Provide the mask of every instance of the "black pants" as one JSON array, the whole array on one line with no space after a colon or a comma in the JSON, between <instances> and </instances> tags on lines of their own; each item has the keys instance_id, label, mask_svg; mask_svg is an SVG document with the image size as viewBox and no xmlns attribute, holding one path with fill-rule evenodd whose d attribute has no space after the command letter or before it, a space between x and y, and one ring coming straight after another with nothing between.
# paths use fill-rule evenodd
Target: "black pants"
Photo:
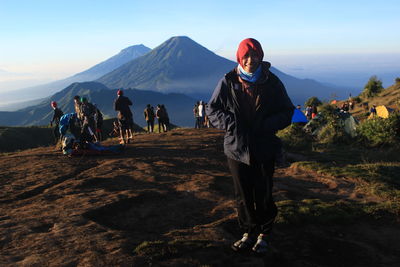
<instances>
[{"instance_id":1,"label":"black pants","mask_svg":"<svg viewBox=\"0 0 400 267\"><path fill-rule=\"evenodd\" d=\"M201 119L201 117L196 117L195 126L196 129L201 128L202 128Z\"/></svg>"},{"instance_id":2,"label":"black pants","mask_svg":"<svg viewBox=\"0 0 400 267\"><path fill-rule=\"evenodd\" d=\"M56 124L53 130L53 135L55 140L55 144L57 144L60 138L59 125L60 124Z\"/></svg>"},{"instance_id":3,"label":"black pants","mask_svg":"<svg viewBox=\"0 0 400 267\"><path fill-rule=\"evenodd\" d=\"M154 128L154 120L148 120L147 123L147 131L150 133L152 133Z\"/></svg>"},{"instance_id":4,"label":"black pants","mask_svg":"<svg viewBox=\"0 0 400 267\"><path fill-rule=\"evenodd\" d=\"M160 134L161 130L164 132L165 132L164 127L164 123L163 119L158 119L158 131Z\"/></svg>"},{"instance_id":5,"label":"black pants","mask_svg":"<svg viewBox=\"0 0 400 267\"><path fill-rule=\"evenodd\" d=\"M244 232L252 234L258 234L260 233L267 234L271 231L277 212L277 208L274 202L272 195L274 164L273 160L262 163L255 163L250 166L232 159L228 158L228 164L233 177L235 192L235 196L238 214L239 226Z\"/></svg>"}]
</instances>

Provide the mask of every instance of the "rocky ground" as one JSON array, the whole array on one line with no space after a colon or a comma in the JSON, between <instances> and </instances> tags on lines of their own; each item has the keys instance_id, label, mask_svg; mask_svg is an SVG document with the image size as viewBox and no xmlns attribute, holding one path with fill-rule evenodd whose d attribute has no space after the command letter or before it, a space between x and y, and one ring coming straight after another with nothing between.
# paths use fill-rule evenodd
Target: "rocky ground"
<instances>
[{"instance_id":1,"label":"rocky ground","mask_svg":"<svg viewBox=\"0 0 400 267\"><path fill-rule=\"evenodd\" d=\"M234 254L229 245L241 235L237 225L233 199L233 189L222 147L223 133L212 129L178 129L167 133L157 134L137 134L133 143L128 145L123 153L116 155L67 157L53 147L45 147L0 155L0 266L336 266L397 266L400 261L400 229L397 221L364 217L352 221L335 219L331 221L311 220L285 221L286 212L281 216L270 238L270 252L263 258L248 254ZM276 170L274 196L280 207L285 207L285 203L312 203L316 199L325 203L376 203L380 201L377 197L355 190L358 181L350 178L334 178L292 167ZM105 141L106 146L117 143L116 139Z\"/></svg>"}]
</instances>

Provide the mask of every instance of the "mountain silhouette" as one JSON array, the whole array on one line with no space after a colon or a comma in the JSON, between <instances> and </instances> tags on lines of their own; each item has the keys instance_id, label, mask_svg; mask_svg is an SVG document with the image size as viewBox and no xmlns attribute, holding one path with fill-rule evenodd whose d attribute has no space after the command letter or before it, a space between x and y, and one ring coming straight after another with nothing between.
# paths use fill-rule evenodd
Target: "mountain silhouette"
<instances>
[{"instance_id":1,"label":"mountain silhouette","mask_svg":"<svg viewBox=\"0 0 400 267\"><path fill-rule=\"evenodd\" d=\"M116 55L96 65L85 71L79 73L71 77L72 78L76 79L76 82L85 81L92 81L110 72L126 63L147 53L152 50L142 44L139 45L134 45L126 48L122 50Z\"/></svg>"},{"instance_id":2,"label":"mountain silhouette","mask_svg":"<svg viewBox=\"0 0 400 267\"><path fill-rule=\"evenodd\" d=\"M72 84L61 91L53 95L39 104L34 106L25 108L14 112L8 112L0 111L0 125L16 126L29 125L44 125L49 124L54 112L50 106L50 101L56 101L64 114L74 112L73 96L77 95L86 97L91 102L96 104L106 118L116 117L116 112L113 108L113 101L117 96L116 89L112 90L100 83L96 82L86 82ZM166 94L158 92L144 90L130 89L126 89L123 94L130 98L133 103L132 109L135 123L144 126L145 122L143 114L143 110L148 103L155 107L158 104L164 104L168 111L170 117L171 123L182 126L191 126L193 122L192 110L195 100L185 95L177 93Z\"/></svg>"},{"instance_id":3,"label":"mountain silhouette","mask_svg":"<svg viewBox=\"0 0 400 267\"><path fill-rule=\"evenodd\" d=\"M185 36L172 37L145 55L124 65L105 75L97 80L111 88L127 88L131 87L162 92L178 92L188 94L211 92L222 75L235 66L235 63L231 61L219 56Z\"/></svg>"},{"instance_id":4,"label":"mountain silhouette","mask_svg":"<svg viewBox=\"0 0 400 267\"><path fill-rule=\"evenodd\" d=\"M8 105L7 108L15 107L28 106L32 99L45 98L63 89L73 83L76 82L92 81L117 68L124 64L149 52L151 49L141 44L139 45L133 45L122 50L117 54L106 60L84 71L67 78L53 82L45 84L4 93L0 93L0 99L12 102L20 101L22 103L17 103L12 105ZM40 102L37 99L36 102Z\"/></svg>"},{"instance_id":5,"label":"mountain silhouette","mask_svg":"<svg viewBox=\"0 0 400 267\"><path fill-rule=\"evenodd\" d=\"M223 75L235 67L237 63L219 56L194 41L188 37L184 36L177 36L169 39L142 57L133 60L123 65L111 72L103 76L97 80L111 88L117 88L121 87L126 88L131 87L162 92L178 92L193 96L200 96L208 100L212 93L216 85ZM271 66L271 71L279 77L285 85L289 95L294 103L302 104L307 99L312 96L316 96L320 98L325 99L334 94L341 95L345 89L336 87L331 87L310 79L300 79L284 73ZM268 61L267 56L264 60Z\"/></svg>"}]
</instances>

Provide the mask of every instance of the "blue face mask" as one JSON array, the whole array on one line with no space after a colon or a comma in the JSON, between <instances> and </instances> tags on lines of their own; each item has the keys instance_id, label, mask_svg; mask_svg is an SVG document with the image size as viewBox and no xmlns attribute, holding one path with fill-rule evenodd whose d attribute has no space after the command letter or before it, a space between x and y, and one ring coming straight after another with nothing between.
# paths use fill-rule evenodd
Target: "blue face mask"
<instances>
[{"instance_id":1,"label":"blue face mask","mask_svg":"<svg viewBox=\"0 0 400 267\"><path fill-rule=\"evenodd\" d=\"M260 64L257 69L254 73L250 73L245 71L239 63L238 67L239 71L239 75L242 79L252 83L256 82L260 77L262 72L262 65Z\"/></svg>"}]
</instances>

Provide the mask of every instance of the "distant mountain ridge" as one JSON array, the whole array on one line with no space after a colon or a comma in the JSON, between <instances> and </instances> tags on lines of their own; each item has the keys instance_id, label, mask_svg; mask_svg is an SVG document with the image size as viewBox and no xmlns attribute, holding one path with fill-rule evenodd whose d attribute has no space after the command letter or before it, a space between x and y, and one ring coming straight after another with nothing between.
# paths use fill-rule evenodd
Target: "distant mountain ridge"
<instances>
[{"instance_id":1,"label":"distant mountain ridge","mask_svg":"<svg viewBox=\"0 0 400 267\"><path fill-rule=\"evenodd\" d=\"M147 53L152 50L142 44L138 45L134 45L126 48L122 50L117 54L106 60L90 68L71 77L72 78L76 79L76 82L85 81L92 81L110 72L128 62L139 57Z\"/></svg>"},{"instance_id":2,"label":"distant mountain ridge","mask_svg":"<svg viewBox=\"0 0 400 267\"><path fill-rule=\"evenodd\" d=\"M46 98L53 94L62 90L66 87L75 82L93 81L94 80L115 69L128 62L149 52L151 49L141 44L139 45L133 45L122 50L117 54L106 60L84 71L67 78L46 84L22 89L13 91L15 92L0 93L0 99L4 100L7 99L18 99L22 102L25 101L28 103L27 99L31 99ZM9 109L14 105L4 106ZM8 101L15 102L15 101Z\"/></svg>"},{"instance_id":3,"label":"distant mountain ridge","mask_svg":"<svg viewBox=\"0 0 400 267\"><path fill-rule=\"evenodd\" d=\"M132 89L125 89L124 94L132 100L133 104L132 108L135 123L143 126L146 124L144 119L143 112L146 105L151 103L154 107L158 104L164 104L166 107L170 116L171 123L181 126L189 126L193 125L193 119L192 110L195 100L185 95L177 93L166 94L152 91ZM48 98L57 102L59 107L64 113L69 113L74 112L73 96L77 95L86 97L89 101L96 104L105 117L111 118L116 117L117 112L113 109L113 101L117 98L116 89L112 90L100 83L96 82L84 82L80 83L74 83ZM6 126L41 125L48 125L53 115L53 111L48 100L46 100L35 106L25 108L14 112L8 112L0 111L0 125Z\"/></svg>"}]
</instances>

